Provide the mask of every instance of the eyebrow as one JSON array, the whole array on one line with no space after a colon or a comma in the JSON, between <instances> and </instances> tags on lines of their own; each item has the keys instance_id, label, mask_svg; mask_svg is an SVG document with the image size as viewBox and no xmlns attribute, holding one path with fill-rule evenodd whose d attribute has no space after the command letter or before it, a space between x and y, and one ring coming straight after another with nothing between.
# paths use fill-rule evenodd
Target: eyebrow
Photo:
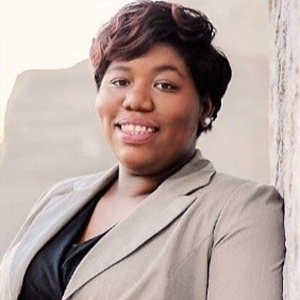
<instances>
[{"instance_id":1,"label":"eyebrow","mask_svg":"<svg viewBox=\"0 0 300 300\"><path fill-rule=\"evenodd\" d=\"M185 77L179 69L173 65L165 64L163 65L161 65L154 68L154 73L160 73L170 71L177 73L181 78L183 78ZM121 65L118 65L113 67L107 72L118 71L122 71L129 72L131 69L129 67Z\"/></svg>"},{"instance_id":2,"label":"eyebrow","mask_svg":"<svg viewBox=\"0 0 300 300\"><path fill-rule=\"evenodd\" d=\"M115 66L111 68L106 72L109 73L113 71L128 71L126 72L130 71L130 68L122 65L119 65Z\"/></svg>"},{"instance_id":3,"label":"eyebrow","mask_svg":"<svg viewBox=\"0 0 300 300\"><path fill-rule=\"evenodd\" d=\"M160 73L168 71L171 71L176 73L182 78L184 78L185 77L180 70L176 67L175 66L166 64L167 65L162 65L154 68L154 72L156 73Z\"/></svg>"}]
</instances>

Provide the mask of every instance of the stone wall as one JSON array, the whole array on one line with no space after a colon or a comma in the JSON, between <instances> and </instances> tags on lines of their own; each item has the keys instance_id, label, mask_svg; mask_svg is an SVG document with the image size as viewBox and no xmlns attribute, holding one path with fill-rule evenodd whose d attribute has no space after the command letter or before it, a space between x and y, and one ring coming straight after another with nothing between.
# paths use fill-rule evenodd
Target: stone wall
<instances>
[{"instance_id":1,"label":"stone wall","mask_svg":"<svg viewBox=\"0 0 300 300\"><path fill-rule=\"evenodd\" d=\"M285 220L287 253L284 271L284 300L296 300L300 299L300 187L300 76L299 72L300 62L300 1L296 0L270 0L269 5L270 14L271 44L270 63L271 123L272 134L271 141L271 173L272 183L279 189L285 200Z\"/></svg>"}]
</instances>

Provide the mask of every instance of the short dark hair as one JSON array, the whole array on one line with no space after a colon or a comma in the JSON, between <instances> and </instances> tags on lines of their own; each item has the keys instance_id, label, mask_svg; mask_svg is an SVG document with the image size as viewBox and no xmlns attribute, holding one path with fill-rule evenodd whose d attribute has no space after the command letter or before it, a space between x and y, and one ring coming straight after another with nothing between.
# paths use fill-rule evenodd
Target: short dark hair
<instances>
[{"instance_id":1,"label":"short dark hair","mask_svg":"<svg viewBox=\"0 0 300 300\"><path fill-rule=\"evenodd\" d=\"M224 53L212 45L212 41L215 35L216 30L205 14L199 11L176 4L162 1L158 1L143 0L128 4L121 8L113 18L101 28L96 38L94 38L90 53L91 62L94 68L96 85L99 90L102 79L110 63L115 60L130 60L138 57L144 54L156 43L166 43L172 46L181 55L188 67L198 92L200 99L210 98L214 107L212 118L216 120L217 114L221 107L221 99L225 93L232 74L230 64ZM205 128L200 128L199 134L203 131L211 129L211 124Z\"/></svg>"}]
</instances>

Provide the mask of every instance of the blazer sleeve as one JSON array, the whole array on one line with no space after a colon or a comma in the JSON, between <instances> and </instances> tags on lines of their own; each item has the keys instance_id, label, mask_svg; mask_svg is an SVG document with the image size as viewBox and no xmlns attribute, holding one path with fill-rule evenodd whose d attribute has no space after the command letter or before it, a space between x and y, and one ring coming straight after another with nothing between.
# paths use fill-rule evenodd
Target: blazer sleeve
<instances>
[{"instance_id":1,"label":"blazer sleeve","mask_svg":"<svg viewBox=\"0 0 300 300\"><path fill-rule=\"evenodd\" d=\"M260 185L251 182L247 182L238 187L235 191L226 201L219 215L214 232L214 239L209 270L208 300L282 300L283 278L282 274L285 254L284 213L284 203L282 198L274 187L266 185Z\"/></svg>"}]
</instances>

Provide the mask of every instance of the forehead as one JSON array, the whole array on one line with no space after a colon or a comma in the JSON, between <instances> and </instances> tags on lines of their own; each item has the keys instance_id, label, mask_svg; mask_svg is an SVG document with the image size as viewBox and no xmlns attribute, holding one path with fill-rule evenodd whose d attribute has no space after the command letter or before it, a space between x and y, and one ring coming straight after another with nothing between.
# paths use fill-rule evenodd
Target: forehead
<instances>
[{"instance_id":1,"label":"forehead","mask_svg":"<svg viewBox=\"0 0 300 300\"><path fill-rule=\"evenodd\" d=\"M184 60L177 50L170 45L166 44L154 44L147 52L140 56L136 58L129 60L115 60L111 62L106 72L107 73L114 71L128 71L135 70L144 71L148 70L159 73L157 72L171 71L178 72L182 76L188 76L189 72L188 68Z\"/></svg>"}]
</instances>

